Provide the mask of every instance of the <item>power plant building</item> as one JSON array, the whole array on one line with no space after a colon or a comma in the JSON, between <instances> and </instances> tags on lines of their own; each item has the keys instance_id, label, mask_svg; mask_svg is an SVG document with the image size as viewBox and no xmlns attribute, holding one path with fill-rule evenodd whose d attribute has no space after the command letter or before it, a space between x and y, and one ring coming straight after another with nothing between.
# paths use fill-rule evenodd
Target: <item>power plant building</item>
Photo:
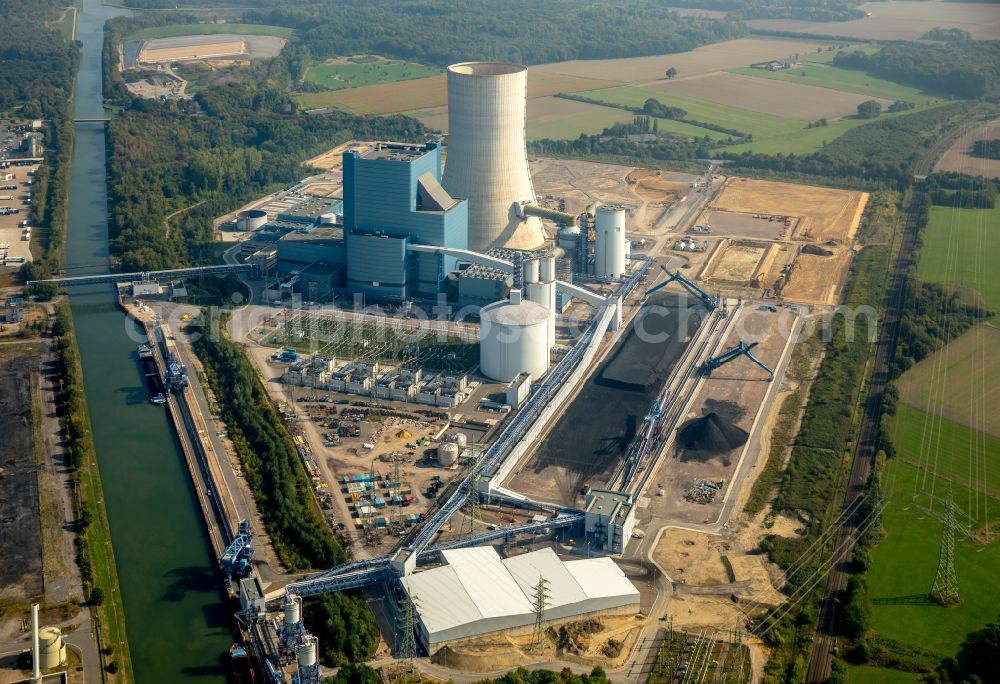
<instances>
[{"instance_id":1,"label":"power plant building","mask_svg":"<svg viewBox=\"0 0 1000 684\"><path fill-rule=\"evenodd\" d=\"M492 546L442 551L447 565L406 576L401 579L405 589L414 602L417 614L417 639L430 655L451 642L497 633L514 635L530 633L536 623L532 597L540 577L547 581L549 596L544 615L546 624L602 615L632 614L639 610L640 594L612 559L606 557L562 562L551 548L502 559Z\"/></svg>"},{"instance_id":2,"label":"power plant building","mask_svg":"<svg viewBox=\"0 0 1000 684\"><path fill-rule=\"evenodd\" d=\"M522 215L521 205L536 202L526 156L525 127L527 84L527 68L521 65L493 62L467 62L452 65L447 70L448 112L448 155L442 184L451 196L469 199L469 222L468 245L470 250L484 252L491 247L502 246L519 249L535 249L543 245L544 237L539 217Z\"/></svg>"},{"instance_id":3,"label":"power plant building","mask_svg":"<svg viewBox=\"0 0 1000 684\"><path fill-rule=\"evenodd\" d=\"M379 297L398 298L415 296L432 297L441 290L445 277L455 266L455 258L433 254L407 252L408 244L434 245L463 249L468 247L468 203L449 194L441 185L441 148L435 143L420 145L393 143L379 143L363 154L353 151L345 152L343 158L344 199L343 216L347 258L347 289Z\"/></svg>"}]
</instances>

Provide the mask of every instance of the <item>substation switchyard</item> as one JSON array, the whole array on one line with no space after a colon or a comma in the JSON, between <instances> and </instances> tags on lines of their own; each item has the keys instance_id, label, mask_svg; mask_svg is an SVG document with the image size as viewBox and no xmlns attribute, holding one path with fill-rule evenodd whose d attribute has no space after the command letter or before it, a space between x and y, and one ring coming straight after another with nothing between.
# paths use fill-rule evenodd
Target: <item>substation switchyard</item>
<instances>
[{"instance_id":1,"label":"substation switchyard","mask_svg":"<svg viewBox=\"0 0 1000 684\"><path fill-rule=\"evenodd\" d=\"M220 229L241 233L233 253L265 280L259 296L280 306L264 313L252 336L275 353L254 357L273 395L299 423L292 433L325 513L355 560L293 581L265 581L256 573L250 526L237 529L223 562L241 600L240 620L268 681L319 682L319 647L303 618L302 599L325 593L365 588L392 655L406 665L422 654L463 669L488 667L462 646L473 639L495 669L509 662L493 647L500 640L521 658L546 638L584 658L621 667L641 656L634 646L657 630L667 594L650 559L660 530L673 526L725 529L760 453L760 438L805 314L834 295L826 290L790 303L754 274L773 271L803 225L822 232L805 218L743 221L760 234L743 236L735 222L720 241L709 222L735 220L714 207L733 180L719 177L713 164L689 184L690 192L644 224L647 203L585 199L576 207L536 190L547 178L531 179L524 141L526 69L520 65L470 62L448 68L449 136L446 161L441 143L352 142L340 148L328 174L219 220ZM426 306L440 313L422 330L416 312ZM737 277L739 249L749 250L746 273ZM578 641L574 627L586 623L594 636ZM788 266L777 289L797 282ZM795 244L795 254L809 260L816 252ZM829 254L850 252L848 243L838 243ZM625 188L634 183L634 170L624 170ZM344 304L364 301L361 314ZM319 183L324 194L306 196Z\"/></svg>"}]
</instances>

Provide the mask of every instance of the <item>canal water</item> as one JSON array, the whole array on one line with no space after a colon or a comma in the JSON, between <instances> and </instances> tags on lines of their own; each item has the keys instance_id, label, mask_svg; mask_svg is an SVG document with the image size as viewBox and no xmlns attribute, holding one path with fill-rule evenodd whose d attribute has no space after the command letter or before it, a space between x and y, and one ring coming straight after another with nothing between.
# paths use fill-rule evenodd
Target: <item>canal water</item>
<instances>
[{"instance_id":1,"label":"canal water","mask_svg":"<svg viewBox=\"0 0 1000 684\"><path fill-rule=\"evenodd\" d=\"M140 683L222 682L231 635L220 578L180 447L165 409L151 404L135 355L139 330L118 308L110 286L95 286L73 291L71 303L80 350L91 423L110 524L136 680ZM78 122L72 167L66 271L71 275L87 275L108 271L108 220L104 124ZM77 38L84 44L76 91L76 117L103 117L101 72L104 20L124 12L101 4L101 0L85 0L78 19Z\"/></svg>"}]
</instances>

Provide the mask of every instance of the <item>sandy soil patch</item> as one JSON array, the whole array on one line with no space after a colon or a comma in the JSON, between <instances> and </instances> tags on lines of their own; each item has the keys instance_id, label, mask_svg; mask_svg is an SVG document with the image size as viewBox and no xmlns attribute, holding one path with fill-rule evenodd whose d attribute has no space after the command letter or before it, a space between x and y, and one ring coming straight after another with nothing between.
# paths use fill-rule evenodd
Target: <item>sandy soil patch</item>
<instances>
[{"instance_id":1,"label":"sandy soil patch","mask_svg":"<svg viewBox=\"0 0 1000 684\"><path fill-rule=\"evenodd\" d=\"M632 192L625 178L632 172L633 167L568 160L541 158L530 160L529 167L536 194L543 196L551 195L566 200L566 212L579 213L595 200L609 203L622 203L630 207L636 207L641 203Z\"/></svg>"},{"instance_id":2,"label":"sandy soil patch","mask_svg":"<svg viewBox=\"0 0 1000 684\"><path fill-rule=\"evenodd\" d=\"M870 12L871 16L845 22L814 22L795 20L773 19L752 20L745 23L752 29L763 29L823 35L851 36L865 39L888 40L915 40L934 27L941 26L960 28L970 32L973 38L979 40L1000 40L1000 14L993 3L924 2L917 0L898 0L893 2L872 2L859 7L862 11Z\"/></svg>"},{"instance_id":3,"label":"sandy soil patch","mask_svg":"<svg viewBox=\"0 0 1000 684\"><path fill-rule=\"evenodd\" d=\"M792 239L818 242L834 241L844 244L850 243L855 234L868 198L868 193L770 181L733 178L728 181L724 190L713 204L712 208L736 212L777 214L804 217L793 234Z\"/></svg>"},{"instance_id":4,"label":"sandy soil patch","mask_svg":"<svg viewBox=\"0 0 1000 684\"><path fill-rule=\"evenodd\" d=\"M797 256L790 280L781 291L781 296L785 299L805 303L834 305L839 299L839 291L852 258L852 252L849 248L828 246L824 248L834 252L833 256L824 256L802 253Z\"/></svg>"},{"instance_id":5,"label":"sandy soil patch","mask_svg":"<svg viewBox=\"0 0 1000 684\"><path fill-rule=\"evenodd\" d=\"M654 202L661 201L675 202L687 194L690 185L687 181L671 180L664 177L661 172L647 169L636 169L627 175L626 181L633 185L633 191L644 199Z\"/></svg>"},{"instance_id":6,"label":"sandy soil patch","mask_svg":"<svg viewBox=\"0 0 1000 684\"><path fill-rule=\"evenodd\" d=\"M721 73L664 82L651 87L668 93L686 96L771 115L808 121L814 121L820 118L837 119L856 114L858 104L871 98L867 96L786 81L765 79L730 73ZM890 100L879 100L884 107L890 105Z\"/></svg>"},{"instance_id":7,"label":"sandy soil patch","mask_svg":"<svg viewBox=\"0 0 1000 684\"><path fill-rule=\"evenodd\" d=\"M971 156L973 143L977 140L994 140L1000 138L1000 119L996 119L977 128L967 134L960 137L955 143L942 157L935 166L935 171L954 171L974 175L981 175L995 178L1000 177L1000 160L994 160Z\"/></svg>"},{"instance_id":8,"label":"sandy soil patch","mask_svg":"<svg viewBox=\"0 0 1000 684\"><path fill-rule=\"evenodd\" d=\"M531 71L545 71L584 77L624 81L630 83L642 83L665 78L665 71L672 67L678 70L677 79L719 71L738 66L747 66L755 62L788 57L797 53L814 52L822 43L798 40L776 40L744 38L700 47L688 52L632 58L597 60L576 60L545 64L533 67Z\"/></svg>"}]
</instances>

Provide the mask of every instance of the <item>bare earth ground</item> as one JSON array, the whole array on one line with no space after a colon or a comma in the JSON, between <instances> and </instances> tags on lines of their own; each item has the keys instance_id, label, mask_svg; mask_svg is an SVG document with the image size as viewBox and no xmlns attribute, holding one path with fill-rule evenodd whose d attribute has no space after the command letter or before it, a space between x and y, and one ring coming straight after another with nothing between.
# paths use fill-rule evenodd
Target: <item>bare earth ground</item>
<instances>
[{"instance_id":1,"label":"bare earth ground","mask_svg":"<svg viewBox=\"0 0 1000 684\"><path fill-rule=\"evenodd\" d=\"M343 152L350 150L358 151L359 153L363 153L372 147L367 144L354 141L348 141L314 157L303 162L302 165L330 171L339 170L342 164L342 160Z\"/></svg>"},{"instance_id":2,"label":"bare earth ground","mask_svg":"<svg viewBox=\"0 0 1000 684\"><path fill-rule=\"evenodd\" d=\"M1000 119L996 119L960 137L955 143L942 157L935 166L935 171L954 171L974 175L980 175L996 178L1000 177L1000 160L994 160L972 156L971 152L974 140L994 140L1000 137Z\"/></svg>"},{"instance_id":3,"label":"bare earth ground","mask_svg":"<svg viewBox=\"0 0 1000 684\"><path fill-rule=\"evenodd\" d=\"M684 498L684 490L694 482L703 479L724 479L728 488L744 446L724 453L690 452L675 441L668 458L664 459L651 480L664 492L663 496L653 495L641 517L704 524L716 522L721 511L723 491L709 504L693 503ZM739 358L719 368L705 381L680 424L713 411L732 424L749 433L769 386L766 373L747 359ZM720 349L730 349L742 338L745 342L760 342L753 350L754 355L772 368L776 366L785 348L789 324L787 315L754 309L743 310L740 320Z\"/></svg>"},{"instance_id":4,"label":"bare earth ground","mask_svg":"<svg viewBox=\"0 0 1000 684\"><path fill-rule=\"evenodd\" d=\"M865 192L849 191L771 181L731 178L727 183L725 189L712 205L713 209L721 209L734 212L778 214L804 217L792 238L820 242L834 240L844 244L849 244L857 230L868 196Z\"/></svg>"},{"instance_id":5,"label":"bare earth ground","mask_svg":"<svg viewBox=\"0 0 1000 684\"><path fill-rule=\"evenodd\" d=\"M203 57L217 57L221 55L234 55L247 54L252 57L265 59L275 57L286 43L286 39L274 36L260 36L225 34L210 34L145 40L140 50L140 58L147 62L164 62L199 59L199 55Z\"/></svg>"},{"instance_id":6,"label":"bare earth ground","mask_svg":"<svg viewBox=\"0 0 1000 684\"><path fill-rule=\"evenodd\" d=\"M765 19L746 21L750 28L814 34L826 34L880 40L915 40L934 27L939 26L959 28L970 32L973 38L979 40L1000 40L1000 14L996 10L996 5L992 3L926 2L916 0L897 0L893 2L872 2L858 7L863 11L870 12L871 16L845 22L815 22L779 19Z\"/></svg>"},{"instance_id":7,"label":"bare earth ground","mask_svg":"<svg viewBox=\"0 0 1000 684\"><path fill-rule=\"evenodd\" d=\"M1000 402L1000 364L995 353L1000 347L1000 330L989 323L983 323L969 330L943 348L910 368L898 381L901 400L919 409L937 412L945 419L1000 437L1000 413L994 409ZM975 413L971 390L973 383L982 383L986 393L980 404L989 408L984 413L985 421L981 424L974 424ZM948 384L947 392L941 393L934 379L942 367L947 367Z\"/></svg>"},{"instance_id":8,"label":"bare earth ground","mask_svg":"<svg viewBox=\"0 0 1000 684\"><path fill-rule=\"evenodd\" d=\"M743 284L750 282L761 263L770 245L766 243L747 243L743 241L733 241L722 247L723 251L719 257L713 260L710 272L703 273L701 277L707 280L737 282Z\"/></svg>"},{"instance_id":9,"label":"bare earth ground","mask_svg":"<svg viewBox=\"0 0 1000 684\"><path fill-rule=\"evenodd\" d=\"M798 255L791 279L785 286L781 293L783 299L799 302L832 305L837 303L839 290L843 282L843 278L852 260L852 250L844 246L826 247L835 253L831 256L823 256L804 253Z\"/></svg>"},{"instance_id":10,"label":"bare earth ground","mask_svg":"<svg viewBox=\"0 0 1000 684\"><path fill-rule=\"evenodd\" d=\"M533 66L531 71L544 71L592 78L641 83L665 78L664 73L670 67L678 69L678 79L701 74L709 73L756 62L787 57L797 53L814 52L819 43L797 40L744 38L700 47L686 53L658 55L643 57L600 60L577 60Z\"/></svg>"},{"instance_id":11,"label":"bare earth ground","mask_svg":"<svg viewBox=\"0 0 1000 684\"><path fill-rule=\"evenodd\" d=\"M651 87L665 92L709 101L771 115L808 121L813 121L820 118L837 119L856 114L858 104L872 97L785 81L765 79L729 73L718 73L689 78L666 81ZM884 107L890 105L890 100L879 100Z\"/></svg>"},{"instance_id":12,"label":"bare earth ground","mask_svg":"<svg viewBox=\"0 0 1000 684\"><path fill-rule=\"evenodd\" d=\"M576 213L581 212L594 201L609 203L621 203L634 208L640 205L641 201L634 195L625 178L632 171L633 167L568 160L539 158L529 161L529 168L536 194L542 196L550 195L565 199L567 212Z\"/></svg>"}]
</instances>

